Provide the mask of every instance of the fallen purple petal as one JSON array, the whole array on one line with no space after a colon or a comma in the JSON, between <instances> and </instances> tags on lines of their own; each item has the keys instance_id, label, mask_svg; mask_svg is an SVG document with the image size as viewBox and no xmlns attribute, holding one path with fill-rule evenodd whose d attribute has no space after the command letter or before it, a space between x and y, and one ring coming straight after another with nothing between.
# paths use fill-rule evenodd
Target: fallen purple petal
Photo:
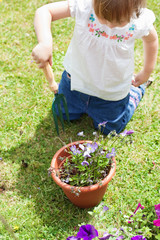
<instances>
[{"instance_id":1,"label":"fallen purple petal","mask_svg":"<svg viewBox=\"0 0 160 240\"><path fill-rule=\"evenodd\" d=\"M136 213L139 208L144 209L144 205L143 207L139 202L138 205L135 211L134 210L134 215Z\"/></svg>"},{"instance_id":2,"label":"fallen purple petal","mask_svg":"<svg viewBox=\"0 0 160 240\"><path fill-rule=\"evenodd\" d=\"M125 130L121 133L119 133L123 136L130 135L134 133L134 130L131 130L127 131L129 130Z\"/></svg>"},{"instance_id":3,"label":"fallen purple petal","mask_svg":"<svg viewBox=\"0 0 160 240\"><path fill-rule=\"evenodd\" d=\"M110 209L106 206L103 207L103 212L108 211Z\"/></svg>"},{"instance_id":4,"label":"fallen purple petal","mask_svg":"<svg viewBox=\"0 0 160 240\"><path fill-rule=\"evenodd\" d=\"M121 133L119 133L123 136L126 136L127 130L125 130Z\"/></svg>"},{"instance_id":5,"label":"fallen purple petal","mask_svg":"<svg viewBox=\"0 0 160 240\"><path fill-rule=\"evenodd\" d=\"M126 135L130 135L134 133L134 130L131 130L127 131Z\"/></svg>"}]
</instances>

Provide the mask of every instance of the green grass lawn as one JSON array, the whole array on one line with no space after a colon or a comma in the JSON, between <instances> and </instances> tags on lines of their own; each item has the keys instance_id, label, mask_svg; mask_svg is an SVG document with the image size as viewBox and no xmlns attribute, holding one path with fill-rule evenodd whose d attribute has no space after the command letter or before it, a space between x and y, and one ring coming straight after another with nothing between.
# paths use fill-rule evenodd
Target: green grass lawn
<instances>
[{"instance_id":1,"label":"green grass lawn","mask_svg":"<svg viewBox=\"0 0 160 240\"><path fill-rule=\"evenodd\" d=\"M159 81L160 63L160 57L158 57L157 65L152 76L155 81L147 91L136 112L126 128L134 130L134 145L130 148L124 147L116 158L117 164L116 174L110 184L102 202L110 208L105 218L101 219L90 215L87 211L72 205L60 189L48 175L47 170L50 166L51 159L55 153L63 144L58 140L52 117L51 108L53 96L48 87L42 71L32 62L31 53L37 42L34 30L33 22L35 11L38 7L53 1L35 0L27 0L23 1L13 0L2 0L0 4L0 159L0 220L5 219L5 224L0 221L0 239L7 240L14 238L25 240L42 239L64 240L77 232L78 226L82 224L92 224L104 230L110 225L121 226L121 217L119 210L125 215L128 210L133 211L136 207L138 202L147 207L160 203L160 111L159 107L160 101L160 85ZM52 24L54 41L53 54L54 62L53 69L58 83L63 69L62 61L72 36L74 24L73 18L58 21ZM85 116L69 126L65 122L65 133L61 129L60 136L66 144L77 139L77 132L84 131L87 139L93 139L93 129L91 119ZM160 5L159 0L148 0L148 7L155 12L156 18L155 26L159 36L160 32L160 15L159 11ZM142 41L137 41L135 55L136 72L140 69L143 63ZM22 160L28 164L27 169L22 166ZM10 232L10 227L14 233ZM93 212L94 208L89 210Z\"/></svg>"}]
</instances>

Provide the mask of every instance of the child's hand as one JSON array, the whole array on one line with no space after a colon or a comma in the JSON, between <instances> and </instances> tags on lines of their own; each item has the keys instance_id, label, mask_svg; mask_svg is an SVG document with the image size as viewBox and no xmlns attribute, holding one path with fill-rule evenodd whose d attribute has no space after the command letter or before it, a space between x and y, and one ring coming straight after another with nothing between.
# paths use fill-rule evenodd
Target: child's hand
<instances>
[{"instance_id":1,"label":"child's hand","mask_svg":"<svg viewBox=\"0 0 160 240\"><path fill-rule=\"evenodd\" d=\"M150 73L146 72L144 70L140 71L136 76L135 74L135 77L132 81L132 86L133 84L136 88L137 87L144 83L149 79L150 75Z\"/></svg>"},{"instance_id":2,"label":"child's hand","mask_svg":"<svg viewBox=\"0 0 160 240\"><path fill-rule=\"evenodd\" d=\"M32 54L32 56L35 61L39 66L39 68L44 68L44 67L48 61L51 66L52 66L52 46L46 45L48 44L40 43L33 49Z\"/></svg>"}]
</instances>

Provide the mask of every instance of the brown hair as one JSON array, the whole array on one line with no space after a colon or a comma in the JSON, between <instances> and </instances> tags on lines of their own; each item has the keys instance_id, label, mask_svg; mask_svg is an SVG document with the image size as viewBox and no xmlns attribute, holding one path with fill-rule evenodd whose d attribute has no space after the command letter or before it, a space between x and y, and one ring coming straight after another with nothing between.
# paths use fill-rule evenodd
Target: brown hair
<instances>
[{"instance_id":1,"label":"brown hair","mask_svg":"<svg viewBox=\"0 0 160 240\"><path fill-rule=\"evenodd\" d=\"M129 22L132 17L139 17L140 13L142 7L143 9L146 5L146 0L93 0L93 5L95 13L96 14L98 18L107 20L110 22L114 21L117 22L121 22L122 19L127 21Z\"/></svg>"}]
</instances>

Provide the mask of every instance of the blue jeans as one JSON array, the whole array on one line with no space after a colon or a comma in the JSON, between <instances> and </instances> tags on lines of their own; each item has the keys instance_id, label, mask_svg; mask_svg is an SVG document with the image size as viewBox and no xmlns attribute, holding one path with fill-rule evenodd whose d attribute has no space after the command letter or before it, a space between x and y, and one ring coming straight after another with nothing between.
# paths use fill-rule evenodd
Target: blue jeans
<instances>
[{"instance_id":1,"label":"blue jeans","mask_svg":"<svg viewBox=\"0 0 160 240\"><path fill-rule=\"evenodd\" d=\"M141 99L144 94L145 90L144 86L137 87L131 86L131 91L126 97L121 100L117 101L109 101L93 96L88 95L77 91L70 91L70 76L65 70L62 75L62 78L60 83L58 92L63 93L66 98L68 107L70 120L75 120L80 118L84 114L88 114L93 120L94 125L95 129L98 129L98 124L107 121L105 128L103 128L103 133L107 135L110 131L114 130L118 133L122 131L125 127L132 116ZM66 118L65 112L62 104L63 119L67 119ZM58 116L58 109L56 109L57 114Z\"/></svg>"}]
</instances>

